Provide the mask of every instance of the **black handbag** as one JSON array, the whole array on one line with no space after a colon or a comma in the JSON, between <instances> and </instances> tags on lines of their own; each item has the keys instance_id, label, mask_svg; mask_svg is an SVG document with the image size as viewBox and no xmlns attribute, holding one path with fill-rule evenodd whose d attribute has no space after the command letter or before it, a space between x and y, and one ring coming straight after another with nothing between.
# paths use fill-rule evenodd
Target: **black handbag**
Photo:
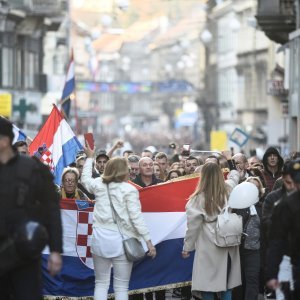
<instances>
[{"instance_id":1,"label":"black handbag","mask_svg":"<svg viewBox=\"0 0 300 300\"><path fill-rule=\"evenodd\" d=\"M24 264L24 262L20 257L16 249L14 241L12 238L9 237L4 239L0 242L0 276L4 276L7 272L11 271Z\"/></svg>"},{"instance_id":2,"label":"black handbag","mask_svg":"<svg viewBox=\"0 0 300 300\"><path fill-rule=\"evenodd\" d=\"M23 266L30 263L30 262L39 258L42 251L45 246L47 245L48 235L45 227L37 222L32 221L28 221L20 224L16 229L12 236L6 238L0 241L0 276L19 267Z\"/></svg>"},{"instance_id":3,"label":"black handbag","mask_svg":"<svg viewBox=\"0 0 300 300\"><path fill-rule=\"evenodd\" d=\"M135 262L140 260L144 258L145 256L145 251L143 247L141 242L136 238L132 237L127 239L125 239L118 222L117 219L119 217L112 203L111 196L110 198L109 188L107 184L107 191L110 202L113 217L114 221L117 225L119 231L121 235L123 244L124 251L128 261Z\"/></svg>"}]
</instances>

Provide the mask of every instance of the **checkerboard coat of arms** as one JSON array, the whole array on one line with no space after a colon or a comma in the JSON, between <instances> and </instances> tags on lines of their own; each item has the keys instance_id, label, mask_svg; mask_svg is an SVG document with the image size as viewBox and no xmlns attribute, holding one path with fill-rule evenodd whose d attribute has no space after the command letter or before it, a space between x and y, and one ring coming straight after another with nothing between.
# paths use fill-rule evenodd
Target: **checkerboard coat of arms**
<instances>
[{"instance_id":1,"label":"checkerboard coat of arms","mask_svg":"<svg viewBox=\"0 0 300 300\"><path fill-rule=\"evenodd\" d=\"M81 262L91 269L94 269L92 256L91 251L92 230L93 216L93 208L88 206L85 201L76 200L77 206L81 201L83 207L77 211L77 215L76 236L76 252Z\"/></svg>"},{"instance_id":2,"label":"checkerboard coat of arms","mask_svg":"<svg viewBox=\"0 0 300 300\"><path fill-rule=\"evenodd\" d=\"M52 153L51 152L47 147L45 143L36 150L33 155L37 157L41 162L48 166L51 172L53 173L55 168L54 165L52 157Z\"/></svg>"}]
</instances>

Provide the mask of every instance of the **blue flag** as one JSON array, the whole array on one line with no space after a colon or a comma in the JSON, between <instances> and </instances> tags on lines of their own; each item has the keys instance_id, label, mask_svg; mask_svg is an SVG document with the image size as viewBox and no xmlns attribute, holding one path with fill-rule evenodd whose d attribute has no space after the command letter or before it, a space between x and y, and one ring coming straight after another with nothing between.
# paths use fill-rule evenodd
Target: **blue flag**
<instances>
[{"instance_id":1,"label":"blue flag","mask_svg":"<svg viewBox=\"0 0 300 300\"><path fill-rule=\"evenodd\" d=\"M69 118L71 106L71 100L75 100L75 74L74 65L73 52L72 52L67 72L65 85L63 91L61 99L61 111L64 116L65 117Z\"/></svg>"}]
</instances>

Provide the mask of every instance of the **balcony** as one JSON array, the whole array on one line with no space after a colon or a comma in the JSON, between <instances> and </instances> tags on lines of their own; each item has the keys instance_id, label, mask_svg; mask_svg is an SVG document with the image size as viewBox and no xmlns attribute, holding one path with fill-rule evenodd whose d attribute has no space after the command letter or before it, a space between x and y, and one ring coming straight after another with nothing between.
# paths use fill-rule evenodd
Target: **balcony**
<instances>
[{"instance_id":1,"label":"balcony","mask_svg":"<svg viewBox=\"0 0 300 300\"><path fill-rule=\"evenodd\" d=\"M50 15L57 14L62 11L63 1L61 0L11 0L8 2L11 8L15 9L24 10L29 13L33 14L42 15Z\"/></svg>"},{"instance_id":2,"label":"balcony","mask_svg":"<svg viewBox=\"0 0 300 300\"><path fill-rule=\"evenodd\" d=\"M257 14L256 18L260 27L270 39L278 43L284 44L288 42L289 38L288 36L290 32L294 31L296 27L295 0L258 0L258 7Z\"/></svg>"}]
</instances>

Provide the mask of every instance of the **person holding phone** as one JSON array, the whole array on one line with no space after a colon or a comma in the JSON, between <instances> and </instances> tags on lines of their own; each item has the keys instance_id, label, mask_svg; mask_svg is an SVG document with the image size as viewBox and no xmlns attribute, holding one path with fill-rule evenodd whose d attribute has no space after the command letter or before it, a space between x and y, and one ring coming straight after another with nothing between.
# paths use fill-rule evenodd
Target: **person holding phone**
<instances>
[{"instance_id":1,"label":"person holding phone","mask_svg":"<svg viewBox=\"0 0 300 300\"><path fill-rule=\"evenodd\" d=\"M89 192L95 194L95 204L93 218L93 232L91 246L91 250L93 257L95 276L95 283L94 300L100 300L107 299L108 290L110 285L111 265L114 269L113 280L114 291L116 300L127 300L129 284L133 263L127 260L122 243L122 237L118 228L120 226L125 238L132 237L145 240L148 250L148 256L154 258L156 255L156 250L151 241L149 231L142 216L138 190L133 185L128 183L129 175L128 163L126 158L115 157L108 161L105 167L103 175L99 178L92 178L92 167L94 152L87 144L85 151L87 156L82 175L82 181ZM119 219L117 225L114 220L111 204L117 213Z\"/></svg>"},{"instance_id":2,"label":"person holding phone","mask_svg":"<svg viewBox=\"0 0 300 300\"><path fill-rule=\"evenodd\" d=\"M187 157L190 155L190 144L184 144L182 148L182 150L181 155Z\"/></svg>"},{"instance_id":3,"label":"person holding phone","mask_svg":"<svg viewBox=\"0 0 300 300\"><path fill-rule=\"evenodd\" d=\"M86 145L88 142L89 147L92 149L94 149L94 138L92 133L85 133L84 136L85 141Z\"/></svg>"}]
</instances>

